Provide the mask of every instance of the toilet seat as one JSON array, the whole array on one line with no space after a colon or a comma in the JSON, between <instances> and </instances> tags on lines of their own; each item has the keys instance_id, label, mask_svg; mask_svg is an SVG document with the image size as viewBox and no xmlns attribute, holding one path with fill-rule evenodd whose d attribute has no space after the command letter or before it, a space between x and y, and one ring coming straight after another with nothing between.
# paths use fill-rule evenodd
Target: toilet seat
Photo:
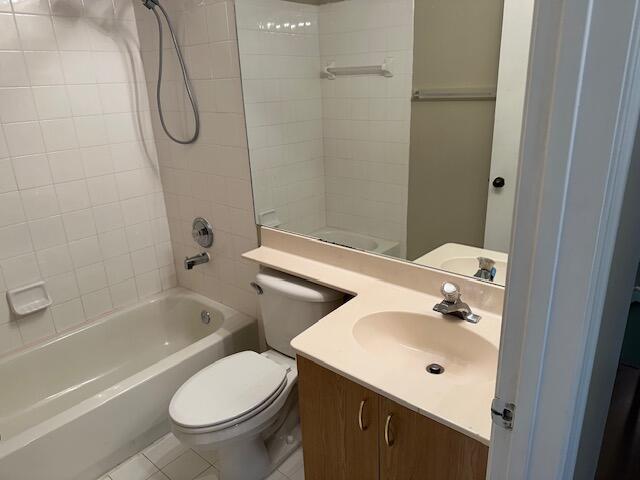
<instances>
[{"instance_id":1,"label":"toilet seat","mask_svg":"<svg viewBox=\"0 0 640 480\"><path fill-rule=\"evenodd\" d=\"M288 368L252 351L245 351L224 358L214 363L193 376L177 391L172 400L169 409L170 418L179 429L198 433L215 432L243 422L265 410L279 397L286 387ZM246 381L251 377L251 382Z\"/></svg>"}]
</instances>

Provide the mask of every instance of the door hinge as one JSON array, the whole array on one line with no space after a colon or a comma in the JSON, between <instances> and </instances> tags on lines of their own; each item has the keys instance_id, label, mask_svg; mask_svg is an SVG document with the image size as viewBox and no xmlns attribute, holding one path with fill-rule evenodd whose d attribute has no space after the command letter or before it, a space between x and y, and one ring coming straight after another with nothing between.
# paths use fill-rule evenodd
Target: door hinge
<instances>
[{"instance_id":1,"label":"door hinge","mask_svg":"<svg viewBox=\"0 0 640 480\"><path fill-rule=\"evenodd\" d=\"M494 398L491 407L491 414L493 423L507 430L512 430L515 412L515 404L507 402L499 398Z\"/></svg>"}]
</instances>

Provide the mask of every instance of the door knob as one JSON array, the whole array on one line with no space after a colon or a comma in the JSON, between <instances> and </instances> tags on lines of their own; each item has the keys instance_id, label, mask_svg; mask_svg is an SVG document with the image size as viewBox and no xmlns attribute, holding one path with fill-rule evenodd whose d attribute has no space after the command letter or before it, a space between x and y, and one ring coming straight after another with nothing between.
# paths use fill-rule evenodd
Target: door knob
<instances>
[{"instance_id":1,"label":"door knob","mask_svg":"<svg viewBox=\"0 0 640 480\"><path fill-rule=\"evenodd\" d=\"M504 187L505 185L505 179L502 177L496 177L493 181L492 183L493 187L499 189Z\"/></svg>"}]
</instances>

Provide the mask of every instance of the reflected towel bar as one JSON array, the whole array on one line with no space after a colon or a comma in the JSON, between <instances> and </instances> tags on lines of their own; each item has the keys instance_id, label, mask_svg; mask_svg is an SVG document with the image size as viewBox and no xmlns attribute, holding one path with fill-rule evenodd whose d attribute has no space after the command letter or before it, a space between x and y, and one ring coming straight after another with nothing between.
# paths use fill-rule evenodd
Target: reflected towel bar
<instances>
[{"instance_id":1,"label":"reflected towel bar","mask_svg":"<svg viewBox=\"0 0 640 480\"><path fill-rule=\"evenodd\" d=\"M336 67L334 62L329 63L322 71L322 77L330 80L334 80L338 76L367 75L378 75L386 77L393 77L393 73L389 68L388 64L391 61L387 58L382 65L356 66Z\"/></svg>"},{"instance_id":2,"label":"reflected towel bar","mask_svg":"<svg viewBox=\"0 0 640 480\"><path fill-rule=\"evenodd\" d=\"M474 100L483 101L496 99L496 90L488 87L489 88L465 88L443 89L418 89L413 91L412 98L413 101L457 101Z\"/></svg>"}]
</instances>

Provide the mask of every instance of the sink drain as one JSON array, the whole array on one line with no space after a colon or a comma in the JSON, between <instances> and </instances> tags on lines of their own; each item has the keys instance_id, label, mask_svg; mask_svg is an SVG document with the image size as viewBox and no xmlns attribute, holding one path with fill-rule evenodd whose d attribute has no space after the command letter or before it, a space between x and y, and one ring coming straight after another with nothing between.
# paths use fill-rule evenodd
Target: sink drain
<instances>
[{"instance_id":1,"label":"sink drain","mask_svg":"<svg viewBox=\"0 0 640 480\"><path fill-rule=\"evenodd\" d=\"M442 374L445 370L444 367L436 363L432 363L434 364L431 364L426 367L426 371L431 374L438 375Z\"/></svg>"}]
</instances>

